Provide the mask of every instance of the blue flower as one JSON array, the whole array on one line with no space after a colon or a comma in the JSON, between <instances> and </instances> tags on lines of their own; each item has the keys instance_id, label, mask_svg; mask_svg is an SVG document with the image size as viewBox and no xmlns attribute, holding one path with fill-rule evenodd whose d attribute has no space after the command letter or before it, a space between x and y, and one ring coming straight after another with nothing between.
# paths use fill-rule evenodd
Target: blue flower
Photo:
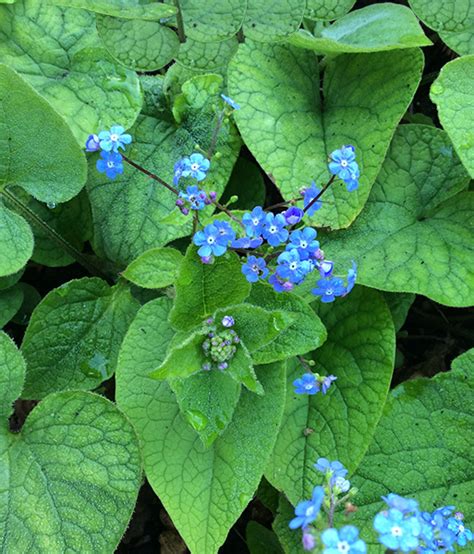
<instances>
[{"instance_id":1,"label":"blue flower","mask_svg":"<svg viewBox=\"0 0 474 554\"><path fill-rule=\"evenodd\" d=\"M237 249L254 249L260 247L264 240L260 237L254 238L242 237L237 239L236 239L231 243L231 247Z\"/></svg>"},{"instance_id":2,"label":"blue flower","mask_svg":"<svg viewBox=\"0 0 474 554\"><path fill-rule=\"evenodd\" d=\"M324 394L326 394L332 383L333 382L338 379L337 378L337 377L333 375L328 375L330 376L325 376L321 378L321 382L322 392Z\"/></svg>"},{"instance_id":3,"label":"blue flower","mask_svg":"<svg viewBox=\"0 0 474 554\"><path fill-rule=\"evenodd\" d=\"M347 279L347 284L346 289L344 295L348 294L353 288L355 284L357 277L357 265L353 260L352 265L352 267L348 270Z\"/></svg>"},{"instance_id":4,"label":"blue flower","mask_svg":"<svg viewBox=\"0 0 474 554\"><path fill-rule=\"evenodd\" d=\"M174 168L173 184L178 185L180 180L184 175L184 171L189 171L190 164L188 158L184 158L184 159L179 160L175 163Z\"/></svg>"},{"instance_id":5,"label":"blue flower","mask_svg":"<svg viewBox=\"0 0 474 554\"><path fill-rule=\"evenodd\" d=\"M92 152L97 151L100 149L100 145L99 138L96 134L90 134L86 141L85 146L86 151L88 152Z\"/></svg>"},{"instance_id":6,"label":"blue flower","mask_svg":"<svg viewBox=\"0 0 474 554\"><path fill-rule=\"evenodd\" d=\"M382 499L385 501L389 508L394 508L405 513L414 513L418 512L418 502L413 499L409 499L398 495L394 493L390 493L386 496L382 496Z\"/></svg>"},{"instance_id":7,"label":"blue flower","mask_svg":"<svg viewBox=\"0 0 474 554\"><path fill-rule=\"evenodd\" d=\"M353 174L358 171L358 166L355 160L356 159L354 146L348 145L331 153L330 156L329 171L334 175L345 181L352 179Z\"/></svg>"},{"instance_id":8,"label":"blue flower","mask_svg":"<svg viewBox=\"0 0 474 554\"><path fill-rule=\"evenodd\" d=\"M317 265L317 267L320 273L321 277L329 277L332 275L334 264L334 262L329 260L321 260Z\"/></svg>"},{"instance_id":9,"label":"blue flower","mask_svg":"<svg viewBox=\"0 0 474 554\"><path fill-rule=\"evenodd\" d=\"M206 204L205 202L207 198L206 193L200 189L195 185L187 187L186 192L182 191L179 193L179 197L183 199L189 203L191 209L196 210L200 210L204 208Z\"/></svg>"},{"instance_id":10,"label":"blue flower","mask_svg":"<svg viewBox=\"0 0 474 554\"><path fill-rule=\"evenodd\" d=\"M329 279L322 279L318 280L316 284L316 288L311 291L314 295L321 296L321 301L324 303L334 302L335 297L341 296L347 291L341 278L331 278Z\"/></svg>"},{"instance_id":11,"label":"blue flower","mask_svg":"<svg viewBox=\"0 0 474 554\"><path fill-rule=\"evenodd\" d=\"M300 378L296 379L293 383L295 388L294 392L297 394L304 394L313 395L320 391L320 385L316 378L314 374L310 373L306 373Z\"/></svg>"},{"instance_id":12,"label":"blue flower","mask_svg":"<svg viewBox=\"0 0 474 554\"><path fill-rule=\"evenodd\" d=\"M294 285L290 282L282 279L275 273L268 278L268 281L273 287L276 292L287 292L291 291L294 287Z\"/></svg>"},{"instance_id":13,"label":"blue flower","mask_svg":"<svg viewBox=\"0 0 474 554\"><path fill-rule=\"evenodd\" d=\"M113 179L119 174L123 174L123 168L122 157L119 153L102 151L100 155L102 157L96 161L96 166L97 170L101 173L105 173L108 178Z\"/></svg>"},{"instance_id":14,"label":"blue flower","mask_svg":"<svg viewBox=\"0 0 474 554\"><path fill-rule=\"evenodd\" d=\"M228 239L222 236L215 224L207 224L203 231L197 231L193 238L193 242L196 246L200 246L198 252L199 256L206 258L212 255L217 256L221 256L226 252L227 248Z\"/></svg>"},{"instance_id":15,"label":"blue flower","mask_svg":"<svg viewBox=\"0 0 474 554\"><path fill-rule=\"evenodd\" d=\"M432 513L428 512L417 512L421 526L420 539L425 542L425 546L429 549L439 553L441 548L451 548L456 538L454 533L448 528L448 519L454 508L453 506L447 506L434 510Z\"/></svg>"},{"instance_id":16,"label":"blue flower","mask_svg":"<svg viewBox=\"0 0 474 554\"><path fill-rule=\"evenodd\" d=\"M256 282L260 279L265 279L269 272L268 268L266 266L266 261L262 258L258 258L254 256L248 256L246 263L242 265L242 272L245 276L247 280L252 283Z\"/></svg>"},{"instance_id":17,"label":"blue flower","mask_svg":"<svg viewBox=\"0 0 474 554\"><path fill-rule=\"evenodd\" d=\"M279 245L287 240L289 234L287 229L285 229L286 221L283 215L281 214L274 215L273 213L267 213L265 217L264 229L263 230L263 235L270 245L274 247Z\"/></svg>"},{"instance_id":18,"label":"blue flower","mask_svg":"<svg viewBox=\"0 0 474 554\"><path fill-rule=\"evenodd\" d=\"M418 536L421 534L421 524L416 516L410 516L406 517L402 511L393 508L386 511L384 511L377 514L374 520L374 528L380 534L379 540L383 545L392 550L399 550L403 552L409 552L416 549L419 544Z\"/></svg>"},{"instance_id":19,"label":"blue flower","mask_svg":"<svg viewBox=\"0 0 474 554\"><path fill-rule=\"evenodd\" d=\"M298 284L302 282L306 276L313 268L312 264L307 260L301 260L297 249L285 251L279 255L277 260L278 264L276 270L278 276L291 282L291 283Z\"/></svg>"},{"instance_id":20,"label":"blue flower","mask_svg":"<svg viewBox=\"0 0 474 554\"><path fill-rule=\"evenodd\" d=\"M324 489L320 486L316 486L313 490L312 499L308 501L303 501L298 504L295 509L295 513L296 517L290 521L289 526L292 529L296 529L300 527L305 528L317 518L324 498Z\"/></svg>"},{"instance_id":21,"label":"blue flower","mask_svg":"<svg viewBox=\"0 0 474 554\"><path fill-rule=\"evenodd\" d=\"M355 168L351 169L349 178L344 180L348 192L351 192L357 189L359 185L359 181L360 173L358 166Z\"/></svg>"},{"instance_id":22,"label":"blue flower","mask_svg":"<svg viewBox=\"0 0 474 554\"><path fill-rule=\"evenodd\" d=\"M303 529L302 542L302 543L304 550L309 551L313 550L315 548L316 542L315 538L310 529Z\"/></svg>"},{"instance_id":23,"label":"blue flower","mask_svg":"<svg viewBox=\"0 0 474 554\"><path fill-rule=\"evenodd\" d=\"M306 208L312 201L321 191L313 181L309 189L305 189L304 194L304 207ZM308 215L311 216L318 210L322 207L322 201L317 200L307 211Z\"/></svg>"},{"instance_id":24,"label":"blue flower","mask_svg":"<svg viewBox=\"0 0 474 554\"><path fill-rule=\"evenodd\" d=\"M319 249L319 242L315 239L317 235L316 230L310 227L306 227L301 230L296 230L291 233L289 239L290 241L287 246L287 250L297 249L301 259L306 260L312 258L314 253Z\"/></svg>"},{"instance_id":25,"label":"blue flower","mask_svg":"<svg viewBox=\"0 0 474 554\"><path fill-rule=\"evenodd\" d=\"M119 148L125 149L125 146L132 142L132 138L130 134L124 134L125 129L122 126L116 125L111 127L110 131L103 131L99 133L98 137L100 141L100 148L107 152L112 152L110 151L118 152Z\"/></svg>"},{"instance_id":26,"label":"blue flower","mask_svg":"<svg viewBox=\"0 0 474 554\"><path fill-rule=\"evenodd\" d=\"M243 215L242 222L244 224L247 236L250 237L258 237L262 234L264 227L266 212L260 206L256 206L250 213L246 213Z\"/></svg>"},{"instance_id":27,"label":"blue flower","mask_svg":"<svg viewBox=\"0 0 474 554\"><path fill-rule=\"evenodd\" d=\"M183 165L182 174L185 178L190 176L195 179L199 182L205 179L208 171L210 167L210 161L201 154L199 153L194 153L188 158L184 158L182 161Z\"/></svg>"},{"instance_id":28,"label":"blue flower","mask_svg":"<svg viewBox=\"0 0 474 554\"><path fill-rule=\"evenodd\" d=\"M348 525L341 528L339 531L333 528L327 529L321 534L321 539L325 547L322 554L364 554L368 551L365 542L359 538L359 530L354 526Z\"/></svg>"},{"instance_id":29,"label":"blue flower","mask_svg":"<svg viewBox=\"0 0 474 554\"><path fill-rule=\"evenodd\" d=\"M223 317L222 322L221 322L224 327L228 328L233 327L233 326L235 323L234 317L227 315Z\"/></svg>"},{"instance_id":30,"label":"blue flower","mask_svg":"<svg viewBox=\"0 0 474 554\"><path fill-rule=\"evenodd\" d=\"M283 214L288 225L295 225L301 221L304 216L304 212L305 211L300 208L295 206L290 206Z\"/></svg>"},{"instance_id":31,"label":"blue flower","mask_svg":"<svg viewBox=\"0 0 474 554\"><path fill-rule=\"evenodd\" d=\"M234 101L234 100L227 96L223 94L221 94L221 98L230 106L235 110L239 110L240 109L240 105Z\"/></svg>"},{"instance_id":32,"label":"blue flower","mask_svg":"<svg viewBox=\"0 0 474 554\"><path fill-rule=\"evenodd\" d=\"M350 490L350 481L342 477L336 477L331 480L331 486L338 490L335 492L339 492L344 493Z\"/></svg>"},{"instance_id":33,"label":"blue flower","mask_svg":"<svg viewBox=\"0 0 474 554\"><path fill-rule=\"evenodd\" d=\"M225 242L226 247L230 242L234 241L236 235L234 230L228 222L224 221L214 221L214 225L218 231L218 235L224 245Z\"/></svg>"},{"instance_id":34,"label":"blue flower","mask_svg":"<svg viewBox=\"0 0 474 554\"><path fill-rule=\"evenodd\" d=\"M449 518L448 523L448 529L455 534L455 541L459 546L464 547L469 542L473 540L473 532L464 525L462 517L461 518L457 513L455 517Z\"/></svg>"},{"instance_id":35,"label":"blue flower","mask_svg":"<svg viewBox=\"0 0 474 554\"><path fill-rule=\"evenodd\" d=\"M331 476L332 479L335 479L339 477L344 477L347 475L348 471L340 461L334 461L330 462L327 458L319 458L314 466L314 468L327 476Z\"/></svg>"}]
</instances>

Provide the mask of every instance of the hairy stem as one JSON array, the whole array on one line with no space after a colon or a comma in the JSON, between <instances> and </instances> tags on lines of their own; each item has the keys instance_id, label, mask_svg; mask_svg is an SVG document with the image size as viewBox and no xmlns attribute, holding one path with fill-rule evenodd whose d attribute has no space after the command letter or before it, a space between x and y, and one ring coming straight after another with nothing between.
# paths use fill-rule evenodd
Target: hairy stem
<instances>
[{"instance_id":1,"label":"hairy stem","mask_svg":"<svg viewBox=\"0 0 474 554\"><path fill-rule=\"evenodd\" d=\"M328 182L326 184L323 188L309 203L304 209L305 214L316 202L317 202L330 186L334 181L336 177L335 175L332 175Z\"/></svg>"},{"instance_id":2,"label":"hairy stem","mask_svg":"<svg viewBox=\"0 0 474 554\"><path fill-rule=\"evenodd\" d=\"M184 25L181 9L180 4L180 0L174 0L174 6L176 7L177 11L176 17L177 21L177 30L180 43L184 43L186 40Z\"/></svg>"},{"instance_id":3,"label":"hairy stem","mask_svg":"<svg viewBox=\"0 0 474 554\"><path fill-rule=\"evenodd\" d=\"M174 187L155 174L149 171L124 155L122 155L123 160L136 169L140 171L152 179L158 182L176 195L179 194L178 190Z\"/></svg>"},{"instance_id":4,"label":"hairy stem","mask_svg":"<svg viewBox=\"0 0 474 554\"><path fill-rule=\"evenodd\" d=\"M225 110L222 110L220 114L219 115L216 125L214 129L209 148L207 152L207 159L211 159L214 153L217 143L219 133L222 127L225 115Z\"/></svg>"}]
</instances>

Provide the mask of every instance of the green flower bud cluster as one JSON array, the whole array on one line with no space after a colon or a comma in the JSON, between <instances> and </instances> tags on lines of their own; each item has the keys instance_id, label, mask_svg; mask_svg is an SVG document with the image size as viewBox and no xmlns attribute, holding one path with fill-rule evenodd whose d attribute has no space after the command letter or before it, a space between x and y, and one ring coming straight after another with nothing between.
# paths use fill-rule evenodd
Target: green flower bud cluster
<instances>
[{"instance_id":1,"label":"green flower bud cluster","mask_svg":"<svg viewBox=\"0 0 474 554\"><path fill-rule=\"evenodd\" d=\"M207 337L203 343L202 347L206 357L211 360L202 365L202 370L209 370L215 367L220 370L224 370L228 368L229 362L235 355L240 340L236 333L233 329L229 329L234 323L233 318L229 316L225 316L222 321L223 329L219 330L212 318L206 321L209 329Z\"/></svg>"}]
</instances>

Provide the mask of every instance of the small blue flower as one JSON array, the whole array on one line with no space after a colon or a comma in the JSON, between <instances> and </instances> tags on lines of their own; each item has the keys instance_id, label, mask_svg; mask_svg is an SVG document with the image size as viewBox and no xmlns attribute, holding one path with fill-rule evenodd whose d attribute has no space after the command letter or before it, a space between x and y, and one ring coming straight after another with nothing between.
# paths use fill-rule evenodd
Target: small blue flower
<instances>
[{"instance_id":1,"label":"small blue flower","mask_svg":"<svg viewBox=\"0 0 474 554\"><path fill-rule=\"evenodd\" d=\"M333 271L334 263L333 261L327 260L321 260L317 265L317 267L320 273L321 277L326 278L331 276Z\"/></svg>"},{"instance_id":2,"label":"small blue flower","mask_svg":"<svg viewBox=\"0 0 474 554\"><path fill-rule=\"evenodd\" d=\"M393 508L386 511L384 511L377 514L374 520L374 528L380 534L379 540L383 545L392 550L399 550L403 552L409 552L416 549L419 544L419 536L421 532L421 525L417 517L413 516L406 517L402 511Z\"/></svg>"},{"instance_id":3,"label":"small blue flower","mask_svg":"<svg viewBox=\"0 0 474 554\"><path fill-rule=\"evenodd\" d=\"M175 163L174 168L173 184L178 185L181 178L182 177L184 176L184 172L187 171L189 172L190 165L188 157L183 159L179 160Z\"/></svg>"},{"instance_id":4,"label":"small blue flower","mask_svg":"<svg viewBox=\"0 0 474 554\"><path fill-rule=\"evenodd\" d=\"M288 238L288 230L284 228L286 225L286 221L283 215L281 214L274 215L273 213L267 213L265 219L263 234L264 238L266 239L271 246L275 247L285 242Z\"/></svg>"},{"instance_id":5,"label":"small blue flower","mask_svg":"<svg viewBox=\"0 0 474 554\"><path fill-rule=\"evenodd\" d=\"M337 477L332 479L331 482L332 486L340 492L343 493L348 492L350 488L350 481L342 477Z\"/></svg>"},{"instance_id":6,"label":"small blue flower","mask_svg":"<svg viewBox=\"0 0 474 554\"><path fill-rule=\"evenodd\" d=\"M456 539L455 535L448 527L448 518L455 507L450 506L437 509L432 512L417 512L421 526L420 540L425 542L425 546L430 550L437 552L442 548L451 548Z\"/></svg>"},{"instance_id":7,"label":"small blue flower","mask_svg":"<svg viewBox=\"0 0 474 554\"><path fill-rule=\"evenodd\" d=\"M224 221L215 221L214 224L218 231L218 235L224 245L224 242L227 247L230 242L234 241L236 234L233 228L228 222Z\"/></svg>"},{"instance_id":8,"label":"small blue flower","mask_svg":"<svg viewBox=\"0 0 474 554\"><path fill-rule=\"evenodd\" d=\"M315 182L312 182L311 187L307 189L305 189L304 194L304 207L306 208L312 201L321 191L316 185ZM318 200L311 206L307 212L309 216L313 216L316 211L322 207L322 201Z\"/></svg>"},{"instance_id":9,"label":"small blue flower","mask_svg":"<svg viewBox=\"0 0 474 554\"><path fill-rule=\"evenodd\" d=\"M469 542L473 540L473 532L464 525L462 517L457 516L449 518L448 523L448 529L455 534L455 541L459 546L464 547Z\"/></svg>"},{"instance_id":10,"label":"small blue flower","mask_svg":"<svg viewBox=\"0 0 474 554\"><path fill-rule=\"evenodd\" d=\"M294 287L294 285L290 282L282 279L275 273L268 278L268 281L273 287L276 292L287 292L291 291Z\"/></svg>"},{"instance_id":11,"label":"small blue flower","mask_svg":"<svg viewBox=\"0 0 474 554\"><path fill-rule=\"evenodd\" d=\"M301 230L296 230L291 233L289 239L290 241L287 246L287 250L297 249L301 259L306 260L312 258L314 253L319 249L319 242L315 239L317 235L316 230L310 227L306 227Z\"/></svg>"},{"instance_id":12,"label":"small blue flower","mask_svg":"<svg viewBox=\"0 0 474 554\"><path fill-rule=\"evenodd\" d=\"M353 288L355 284L357 277L357 265L353 260L352 265L352 267L348 270L347 279L347 284L346 288L345 293L344 295L348 294Z\"/></svg>"},{"instance_id":13,"label":"small blue flower","mask_svg":"<svg viewBox=\"0 0 474 554\"><path fill-rule=\"evenodd\" d=\"M256 282L260 279L265 279L269 272L268 268L266 266L266 261L262 258L258 258L254 256L248 256L246 263L242 265L242 272L245 276L247 280L252 283Z\"/></svg>"},{"instance_id":14,"label":"small blue flower","mask_svg":"<svg viewBox=\"0 0 474 554\"><path fill-rule=\"evenodd\" d=\"M219 230L215 224L207 224L203 231L197 231L193 238L193 242L196 246L200 246L198 252L199 256L206 258L212 256L221 256L226 252L227 248L228 239L224 237L220 234Z\"/></svg>"},{"instance_id":15,"label":"small blue flower","mask_svg":"<svg viewBox=\"0 0 474 554\"><path fill-rule=\"evenodd\" d=\"M87 152L91 152L98 151L100 148L100 144L99 137L95 134L90 134L86 141L85 146L85 148Z\"/></svg>"},{"instance_id":16,"label":"small blue flower","mask_svg":"<svg viewBox=\"0 0 474 554\"><path fill-rule=\"evenodd\" d=\"M340 461L334 461L330 462L327 458L319 458L314 466L314 468L327 476L331 476L332 479L335 479L339 477L343 477L343 478L347 475L348 471Z\"/></svg>"},{"instance_id":17,"label":"small blue flower","mask_svg":"<svg viewBox=\"0 0 474 554\"><path fill-rule=\"evenodd\" d=\"M288 225L295 225L301 221L303 219L304 215L304 211L300 208L295 206L290 206L283 214Z\"/></svg>"},{"instance_id":18,"label":"small blue flower","mask_svg":"<svg viewBox=\"0 0 474 554\"><path fill-rule=\"evenodd\" d=\"M102 151L100 155L102 157L96 161L96 166L97 170L101 173L105 173L108 178L113 179L119 174L123 174L123 168L122 157L119 153L113 152Z\"/></svg>"},{"instance_id":19,"label":"small blue flower","mask_svg":"<svg viewBox=\"0 0 474 554\"><path fill-rule=\"evenodd\" d=\"M330 155L329 171L334 175L345 181L350 180L353 174L358 171L358 166L355 160L356 159L354 146L348 145L334 151Z\"/></svg>"},{"instance_id":20,"label":"small blue flower","mask_svg":"<svg viewBox=\"0 0 474 554\"><path fill-rule=\"evenodd\" d=\"M187 187L186 192L182 191L179 193L179 197L188 202L192 210L200 210L204 208L206 204L205 202L207 198L206 193L200 189L195 185Z\"/></svg>"},{"instance_id":21,"label":"small blue flower","mask_svg":"<svg viewBox=\"0 0 474 554\"><path fill-rule=\"evenodd\" d=\"M250 237L258 237L262 234L264 227L266 212L260 206L256 206L250 213L245 213L242 218L242 223L244 224L247 236Z\"/></svg>"},{"instance_id":22,"label":"small blue flower","mask_svg":"<svg viewBox=\"0 0 474 554\"><path fill-rule=\"evenodd\" d=\"M349 178L344 180L348 192L351 192L357 189L359 185L360 169L359 171L358 165L357 167L350 170L350 174Z\"/></svg>"},{"instance_id":23,"label":"small blue flower","mask_svg":"<svg viewBox=\"0 0 474 554\"><path fill-rule=\"evenodd\" d=\"M227 315L223 317L222 321L222 325L227 328L232 328L235 323L234 317Z\"/></svg>"},{"instance_id":24,"label":"small blue flower","mask_svg":"<svg viewBox=\"0 0 474 554\"><path fill-rule=\"evenodd\" d=\"M279 255L277 260L278 264L276 270L278 276L291 282L291 283L298 284L302 282L308 273L312 271L313 267L309 260L301 260L298 250L294 249L285 251Z\"/></svg>"},{"instance_id":25,"label":"small blue flower","mask_svg":"<svg viewBox=\"0 0 474 554\"><path fill-rule=\"evenodd\" d=\"M322 554L364 554L368 551L365 542L359 538L359 530L354 526L348 525L341 528L339 531L333 528L327 529L321 534L321 539L325 547Z\"/></svg>"},{"instance_id":26,"label":"small blue flower","mask_svg":"<svg viewBox=\"0 0 474 554\"><path fill-rule=\"evenodd\" d=\"M194 153L188 158L184 158L182 161L184 167L181 174L185 177L189 177L190 176L195 179L199 182L205 179L208 171L210 167L210 161L201 154L199 153Z\"/></svg>"},{"instance_id":27,"label":"small blue flower","mask_svg":"<svg viewBox=\"0 0 474 554\"><path fill-rule=\"evenodd\" d=\"M296 517L290 521L289 526L292 529L296 529L300 527L305 528L316 519L320 511L324 496L324 489L320 486L316 486L313 490L312 499L308 501L303 501L298 504L295 509L295 513Z\"/></svg>"},{"instance_id":28,"label":"small blue flower","mask_svg":"<svg viewBox=\"0 0 474 554\"><path fill-rule=\"evenodd\" d=\"M333 375L329 375L321 378L321 389L323 394L326 394L332 383L336 380L337 380L337 377Z\"/></svg>"},{"instance_id":29,"label":"small blue flower","mask_svg":"<svg viewBox=\"0 0 474 554\"><path fill-rule=\"evenodd\" d=\"M132 138L130 134L124 134L125 129L122 126L116 125L111 127L110 131L103 131L99 133L98 137L100 141L100 148L107 152L118 152L119 148L125 149L125 146L132 142Z\"/></svg>"},{"instance_id":30,"label":"small blue flower","mask_svg":"<svg viewBox=\"0 0 474 554\"><path fill-rule=\"evenodd\" d=\"M394 508L405 513L417 513L419 508L418 507L418 503L416 500L403 497L394 493L390 493L386 496L382 496L382 499L385 501L389 508Z\"/></svg>"},{"instance_id":31,"label":"small blue flower","mask_svg":"<svg viewBox=\"0 0 474 554\"><path fill-rule=\"evenodd\" d=\"M311 292L315 295L321 297L321 301L324 303L334 302L335 297L341 296L347 291L341 278L331 278L329 279L321 279L317 281L316 286Z\"/></svg>"},{"instance_id":32,"label":"small blue flower","mask_svg":"<svg viewBox=\"0 0 474 554\"><path fill-rule=\"evenodd\" d=\"M240 109L240 105L234 101L234 100L227 96L223 94L221 94L221 98L231 107L235 110L239 110Z\"/></svg>"},{"instance_id":33,"label":"small blue flower","mask_svg":"<svg viewBox=\"0 0 474 554\"><path fill-rule=\"evenodd\" d=\"M313 395L320 391L320 385L316 378L314 374L310 373L306 373L300 378L296 379L293 383L295 388L294 392L297 394L304 394Z\"/></svg>"},{"instance_id":34,"label":"small blue flower","mask_svg":"<svg viewBox=\"0 0 474 554\"><path fill-rule=\"evenodd\" d=\"M254 249L260 247L264 240L260 237L254 238L242 237L237 239L236 239L231 243L231 247L237 249Z\"/></svg>"}]
</instances>

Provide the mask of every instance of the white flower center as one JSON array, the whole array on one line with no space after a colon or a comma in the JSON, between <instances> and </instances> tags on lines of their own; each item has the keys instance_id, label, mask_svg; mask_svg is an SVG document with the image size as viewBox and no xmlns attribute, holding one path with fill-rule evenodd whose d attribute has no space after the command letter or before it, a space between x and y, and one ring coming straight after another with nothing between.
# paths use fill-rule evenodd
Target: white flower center
<instances>
[{"instance_id":1,"label":"white flower center","mask_svg":"<svg viewBox=\"0 0 474 554\"><path fill-rule=\"evenodd\" d=\"M304 249L305 248L307 247L307 242L305 241L301 241L300 243L300 247Z\"/></svg>"},{"instance_id":2,"label":"white flower center","mask_svg":"<svg viewBox=\"0 0 474 554\"><path fill-rule=\"evenodd\" d=\"M207 238L207 243L209 244L213 244L215 241L214 237L211 236Z\"/></svg>"},{"instance_id":3,"label":"white flower center","mask_svg":"<svg viewBox=\"0 0 474 554\"><path fill-rule=\"evenodd\" d=\"M110 140L114 142L118 140L119 137L120 136L114 133L110 135Z\"/></svg>"},{"instance_id":4,"label":"white flower center","mask_svg":"<svg viewBox=\"0 0 474 554\"><path fill-rule=\"evenodd\" d=\"M289 267L292 271L293 270L297 269L298 265L297 262L293 262L291 263L290 263Z\"/></svg>"},{"instance_id":5,"label":"white flower center","mask_svg":"<svg viewBox=\"0 0 474 554\"><path fill-rule=\"evenodd\" d=\"M459 533L462 533L460 534L464 533L465 529L464 525L460 524L462 525L459 525L458 529Z\"/></svg>"},{"instance_id":6,"label":"white flower center","mask_svg":"<svg viewBox=\"0 0 474 554\"><path fill-rule=\"evenodd\" d=\"M348 166L348 164L347 160L341 160L340 165L344 168Z\"/></svg>"},{"instance_id":7,"label":"white flower center","mask_svg":"<svg viewBox=\"0 0 474 554\"><path fill-rule=\"evenodd\" d=\"M254 218L252 221L255 227L256 226L259 224L259 220L258 218Z\"/></svg>"},{"instance_id":8,"label":"white flower center","mask_svg":"<svg viewBox=\"0 0 474 554\"><path fill-rule=\"evenodd\" d=\"M326 290L326 295L332 295L333 293L333 289L330 288Z\"/></svg>"},{"instance_id":9,"label":"white flower center","mask_svg":"<svg viewBox=\"0 0 474 554\"><path fill-rule=\"evenodd\" d=\"M114 163L110 161L108 163L107 161L107 166L108 168L112 168L114 167Z\"/></svg>"},{"instance_id":10,"label":"white flower center","mask_svg":"<svg viewBox=\"0 0 474 554\"><path fill-rule=\"evenodd\" d=\"M393 526L391 529L391 534L396 537L399 537L403 535L403 531L401 527L399 526Z\"/></svg>"},{"instance_id":11,"label":"white flower center","mask_svg":"<svg viewBox=\"0 0 474 554\"><path fill-rule=\"evenodd\" d=\"M260 272L259 271L259 269L258 265L254 264L251 267L252 270L256 273Z\"/></svg>"},{"instance_id":12,"label":"white flower center","mask_svg":"<svg viewBox=\"0 0 474 554\"><path fill-rule=\"evenodd\" d=\"M191 170L193 171L197 171L199 169L199 165L198 163L195 163L191 164Z\"/></svg>"},{"instance_id":13,"label":"white flower center","mask_svg":"<svg viewBox=\"0 0 474 554\"><path fill-rule=\"evenodd\" d=\"M276 226L272 226L269 228L269 232L273 234L277 232L277 228Z\"/></svg>"},{"instance_id":14,"label":"white flower center","mask_svg":"<svg viewBox=\"0 0 474 554\"><path fill-rule=\"evenodd\" d=\"M312 516L313 515L315 510L314 506L310 506L306 511L305 515L308 517Z\"/></svg>"},{"instance_id":15,"label":"white flower center","mask_svg":"<svg viewBox=\"0 0 474 554\"><path fill-rule=\"evenodd\" d=\"M350 550L350 544L346 541L339 541L337 547L338 551L342 553L348 553Z\"/></svg>"},{"instance_id":16,"label":"white flower center","mask_svg":"<svg viewBox=\"0 0 474 554\"><path fill-rule=\"evenodd\" d=\"M311 384L307 384L304 386L305 390L311 390L313 387L313 385Z\"/></svg>"}]
</instances>

